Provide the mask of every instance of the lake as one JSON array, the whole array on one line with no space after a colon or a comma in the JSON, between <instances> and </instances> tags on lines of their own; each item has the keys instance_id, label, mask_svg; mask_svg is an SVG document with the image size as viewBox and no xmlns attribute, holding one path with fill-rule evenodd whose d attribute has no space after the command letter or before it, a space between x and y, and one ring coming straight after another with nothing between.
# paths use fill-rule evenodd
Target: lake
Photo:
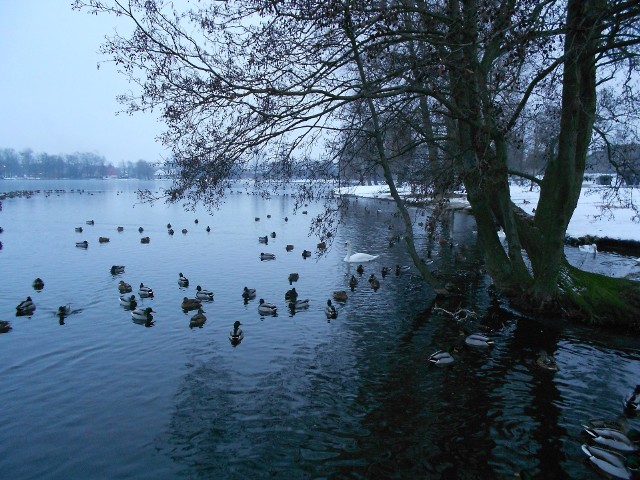
<instances>
[{"instance_id":1,"label":"lake","mask_svg":"<svg viewBox=\"0 0 640 480\"><path fill-rule=\"evenodd\" d=\"M414 268L395 276L394 267L411 263L401 243L391 246L389 241L401 228L391 203L375 199L354 199L326 254L317 256L317 238L308 236L310 219L322 209L315 203L295 212L293 196L284 194L265 199L238 186L217 212L187 211L175 205L137 203L137 188L157 190L168 183L161 181L113 180L78 181L0 180L0 192L40 189L33 197L5 199L2 206L0 320L10 320L13 330L0 336L0 470L2 478L23 479L203 478L242 479L512 478L524 470L542 478L600 478L585 462L583 424L593 418L616 418L622 415L622 399L640 380L639 339L577 326L564 326L552 319L523 319L492 301L478 258L471 215L457 214L437 234L452 239L456 248L430 241L416 225L417 243L423 253L431 249L432 268L462 291L461 297L438 305L445 309L474 308L482 317L456 321L442 311L428 311L435 294L416 277ZM153 288L155 297L138 301L154 310L152 327L133 321L130 312L119 304L118 282L122 280L136 288L141 282ZM214 301L202 303L207 320L202 328L189 328L191 313L181 311L182 298L194 297L197 284L214 292ZM362 276L343 261L347 239L357 250L381 255L377 261L365 264ZM464 348L465 333L485 328L496 345L486 352ZM338 318L328 321L323 308L334 290L347 290L348 300L337 304ZM428 356L442 348L452 350L456 361L445 369L429 365ZM293 286L310 307L291 314L283 296ZM560 370L550 373L535 363L541 349L555 356ZM15 317L16 305L30 295L37 306L32 316ZM241 321L245 337L234 347L227 337L235 321ZM260 297L278 307L277 316L260 316L257 309ZM628 258L600 256L603 265L629 264ZM57 307L70 303L72 311L61 323L56 315ZM243 302L243 286L257 289L257 298ZM382 283L375 292L366 280L373 272ZM188 288L178 286L179 272L191 280ZM125 273L112 276L110 266L125 265ZM36 276L46 284L39 292L31 287ZM275 260L260 261L260 252L275 253ZM352 293L347 285L352 273L359 281ZM589 262L574 249L570 252L575 262ZM291 285L287 276L298 272L299 280ZM637 418L629 418L629 427L640 428ZM90 245L86 249L75 247L83 239ZM383 279L381 266L392 268ZM314 253L303 259L303 248ZM166 233L169 222L176 234Z\"/></svg>"}]
</instances>

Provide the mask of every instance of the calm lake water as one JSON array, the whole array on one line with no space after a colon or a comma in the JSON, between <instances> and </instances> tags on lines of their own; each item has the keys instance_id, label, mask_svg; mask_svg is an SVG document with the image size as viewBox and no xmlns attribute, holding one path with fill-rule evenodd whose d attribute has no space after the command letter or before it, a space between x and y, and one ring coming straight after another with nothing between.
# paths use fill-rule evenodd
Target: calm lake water
<instances>
[{"instance_id":1,"label":"calm lake water","mask_svg":"<svg viewBox=\"0 0 640 480\"><path fill-rule=\"evenodd\" d=\"M601 478L584 462L582 424L592 418L616 418L622 414L621 400L640 380L640 342L635 338L575 326L563 327L552 319L520 319L492 303L477 258L472 217L460 213L438 234L453 237L455 249L417 238L422 252L432 249L433 268L463 291L462 297L441 306L475 308L483 317L458 323L445 314L425 312L435 294L408 271L396 277L393 267L410 263L401 243L390 248L389 239L400 229L392 204L372 199L354 200L326 256L315 256L317 239L308 236L309 221L321 206L308 205L308 215L293 211L294 198L285 194L266 200L238 188L217 213L183 211L180 206L137 204L135 192L139 187L161 188L166 182L115 181L0 181L0 191L60 188L63 192L5 200L0 214L1 268L0 319L12 321L13 330L0 336L0 477L10 479L112 479L116 478L291 479L467 479L510 478L524 470L542 478ZM156 311L151 329L136 323L118 301L120 279L136 287L141 281L155 290L155 297L141 302ZM183 296L194 297L196 284L215 293L214 301L205 304L207 323L193 330L180 306ZM382 255L359 275L343 262L346 239L358 250ZM484 353L463 348L464 333L490 327L495 347ZM289 313L284 298L292 271L300 274L294 288L311 303L308 310ZM322 310L334 290L348 290L349 299L338 305L339 318L328 322ZM439 349L452 347L456 362L448 368L429 367L428 356ZM542 348L557 358L559 372L540 370L535 359ZM38 307L31 317L15 317L15 306L30 294ZM240 320L246 338L234 348L226 338L235 320ZM278 316L261 317L258 312L259 297L278 306ZM631 268L629 259L605 256L601 268ZM55 314L58 306L70 303L73 310L62 326ZM243 287L257 288L257 298L245 304L241 296ZM370 288L366 279L374 272L382 284L378 292ZM188 288L178 287L179 272L191 280ZM126 266L121 276L109 273L113 264ZM347 284L352 273L360 280L352 293ZM274 261L260 261L260 252L276 253ZM46 283L40 292L31 287L36 276ZM574 248L573 262L589 261ZM393 272L383 279L379 269L389 265ZM88 249L76 248L75 242L88 240ZM640 428L638 419L628 419L629 427ZM258 242L259 236L269 236L268 246ZM98 244L99 236L110 237L110 243ZM176 233L168 236L166 224L171 223ZM139 243L142 236L150 236L150 244ZM302 259L303 248L315 253Z\"/></svg>"}]
</instances>

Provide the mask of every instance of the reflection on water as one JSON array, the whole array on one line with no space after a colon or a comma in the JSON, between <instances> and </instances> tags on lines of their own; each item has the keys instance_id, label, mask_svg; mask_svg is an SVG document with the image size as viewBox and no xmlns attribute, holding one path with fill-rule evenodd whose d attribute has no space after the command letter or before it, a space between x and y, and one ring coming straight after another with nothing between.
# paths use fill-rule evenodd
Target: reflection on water
<instances>
[{"instance_id":1,"label":"reflection on water","mask_svg":"<svg viewBox=\"0 0 640 480\"><path fill-rule=\"evenodd\" d=\"M303 258L302 250L316 251L317 239L308 237L308 220L320 207L308 204L309 216L293 213L293 199L285 194L268 200L234 192L218 213L184 212L179 207L136 204L134 193L140 182L64 182L65 194L5 200L0 217L3 244L0 261L12 279L0 292L0 315L13 323L11 332L0 337L0 399L5 420L0 427L0 470L6 478L87 478L122 478L511 478L522 471L543 478L598 478L584 462L582 424L591 418L614 418L622 414L621 400L639 380L637 339L575 326L563 327L553 319L523 319L504 309L489 294L476 249L472 216L458 215L438 227L433 241L417 226L419 248L439 276L459 289L461 295L437 304L445 311L474 307L481 316L454 320L442 310L427 311L434 294L407 268L409 261L398 238L401 226L391 204L375 200L352 201L344 224L324 257ZM153 286L153 298L137 298L137 308L153 308L153 328L141 328L119 300L118 281ZM194 311L182 312L183 297L194 298L198 283L210 289L215 297L204 305L207 320L198 328L190 328ZM363 264L363 273L343 261L347 239L356 250L381 256L375 262ZM489 350L466 349L463 338L475 330L489 333L496 344ZM439 349L449 349L457 361L446 368L430 367L428 356ZM323 310L335 290L346 290L349 299L335 303L339 317L328 322ZM30 294L38 306L32 317L15 317L15 305ZM283 295L293 286L310 307L291 312ZM535 360L543 349L560 365L557 372L540 369ZM260 298L277 305L278 316L261 316L257 306ZM241 322L244 339L235 345L228 339L236 321ZM258 238L266 237L276 260L260 261L259 254L268 249ZM58 322L57 307L69 304L73 309ZM36 276L44 279L45 287L38 292L31 287ZM180 271L191 280L188 288L176 283ZM110 275L112 265L126 265L124 274ZM167 224L177 231L187 228L187 235L168 235ZM374 273L381 287L373 290L367 280ZM243 287L255 288L257 295L243 298ZM88 249L76 249L75 242L87 239ZM426 223L422 211L415 211L416 221ZM348 282L353 275L359 281L352 291ZM638 419L627 419L631 427L639 428ZM624 261L598 255L602 262ZM98 243L99 236L111 237L108 243ZM148 244L139 243L142 235L151 237Z\"/></svg>"}]
</instances>

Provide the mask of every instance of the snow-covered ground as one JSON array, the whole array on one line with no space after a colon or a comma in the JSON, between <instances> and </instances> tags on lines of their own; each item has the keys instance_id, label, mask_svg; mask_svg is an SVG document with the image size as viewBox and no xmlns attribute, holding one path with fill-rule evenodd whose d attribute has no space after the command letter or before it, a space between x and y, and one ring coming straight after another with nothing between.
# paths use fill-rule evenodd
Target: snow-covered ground
<instances>
[{"instance_id":1,"label":"snow-covered ground","mask_svg":"<svg viewBox=\"0 0 640 480\"><path fill-rule=\"evenodd\" d=\"M604 203L602 195L604 187L587 184L583 189L579 202L568 227L567 234L573 237L578 237L589 235L604 238L627 240L640 240L640 222L634 219L635 214L631 208L613 208L609 214L603 214L601 207ZM524 186L511 185L511 191L512 201L530 214L537 206L539 191L536 187L532 191L528 185ZM350 194L361 197L380 198L390 198L389 191L387 185L374 185L370 186L356 186L340 188L336 193ZM408 189L399 191L401 194L408 193ZM639 193L629 190L627 194Z\"/></svg>"}]
</instances>

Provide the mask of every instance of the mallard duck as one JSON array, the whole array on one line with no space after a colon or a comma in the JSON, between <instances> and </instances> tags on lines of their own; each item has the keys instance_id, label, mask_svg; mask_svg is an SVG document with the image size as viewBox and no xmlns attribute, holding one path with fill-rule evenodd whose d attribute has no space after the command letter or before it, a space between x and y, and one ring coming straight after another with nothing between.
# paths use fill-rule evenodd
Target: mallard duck
<instances>
[{"instance_id":1,"label":"mallard duck","mask_svg":"<svg viewBox=\"0 0 640 480\"><path fill-rule=\"evenodd\" d=\"M338 315L338 311L332 303L330 299L327 300L327 305L325 308L325 314L328 320L329 319L336 319Z\"/></svg>"},{"instance_id":2,"label":"mallard duck","mask_svg":"<svg viewBox=\"0 0 640 480\"><path fill-rule=\"evenodd\" d=\"M296 301L298 294L294 287L286 292L284 296L285 300Z\"/></svg>"},{"instance_id":3,"label":"mallard duck","mask_svg":"<svg viewBox=\"0 0 640 480\"><path fill-rule=\"evenodd\" d=\"M271 253L267 253L261 252L260 255L260 259L263 260L271 260L275 259L275 254Z\"/></svg>"},{"instance_id":4,"label":"mallard duck","mask_svg":"<svg viewBox=\"0 0 640 480\"><path fill-rule=\"evenodd\" d=\"M99 243L106 243L110 242L110 239L107 237L99 237Z\"/></svg>"},{"instance_id":5,"label":"mallard duck","mask_svg":"<svg viewBox=\"0 0 640 480\"><path fill-rule=\"evenodd\" d=\"M334 299L341 302L345 302L348 298L346 291L341 290L339 291L334 291L332 294L332 295Z\"/></svg>"},{"instance_id":6,"label":"mallard duck","mask_svg":"<svg viewBox=\"0 0 640 480\"><path fill-rule=\"evenodd\" d=\"M258 241L259 239L259 243L268 244L268 236L259 236Z\"/></svg>"},{"instance_id":7,"label":"mallard duck","mask_svg":"<svg viewBox=\"0 0 640 480\"><path fill-rule=\"evenodd\" d=\"M138 321L144 321L145 325L150 326L154 317L150 313L155 313L150 306L144 309L134 309L131 313L132 319Z\"/></svg>"},{"instance_id":8,"label":"mallard duck","mask_svg":"<svg viewBox=\"0 0 640 480\"><path fill-rule=\"evenodd\" d=\"M195 224L198 224L199 222L198 218L197 220L196 218L194 221Z\"/></svg>"},{"instance_id":9,"label":"mallard duck","mask_svg":"<svg viewBox=\"0 0 640 480\"><path fill-rule=\"evenodd\" d=\"M188 232L189 231L185 228L184 227L181 231L183 234L187 234Z\"/></svg>"},{"instance_id":10,"label":"mallard duck","mask_svg":"<svg viewBox=\"0 0 640 480\"><path fill-rule=\"evenodd\" d=\"M629 480L633 478L633 472L637 470L640 465L639 457L635 455L625 457L618 453L614 452L595 446L582 444L582 451L586 454L591 465L597 470L610 478L621 479L625 479Z\"/></svg>"},{"instance_id":11,"label":"mallard duck","mask_svg":"<svg viewBox=\"0 0 640 480\"><path fill-rule=\"evenodd\" d=\"M632 413L637 413L639 409L640 399L640 385L637 385L633 391L628 395L624 399L623 403L624 411Z\"/></svg>"},{"instance_id":12,"label":"mallard duck","mask_svg":"<svg viewBox=\"0 0 640 480\"><path fill-rule=\"evenodd\" d=\"M317 244L317 249L323 251L321 250L325 250L327 247L326 242L322 241Z\"/></svg>"},{"instance_id":13,"label":"mallard duck","mask_svg":"<svg viewBox=\"0 0 640 480\"><path fill-rule=\"evenodd\" d=\"M140 232L138 233L142 233L144 231L143 227L139 227L138 231Z\"/></svg>"},{"instance_id":14,"label":"mallard duck","mask_svg":"<svg viewBox=\"0 0 640 480\"><path fill-rule=\"evenodd\" d=\"M44 287L44 283L42 279L38 277L34 280L32 285L35 290L42 290Z\"/></svg>"},{"instance_id":15,"label":"mallard duck","mask_svg":"<svg viewBox=\"0 0 640 480\"><path fill-rule=\"evenodd\" d=\"M179 273L179 278L178 282L179 286L184 287L188 287L189 285L189 280L185 277L184 277L182 273Z\"/></svg>"},{"instance_id":16,"label":"mallard duck","mask_svg":"<svg viewBox=\"0 0 640 480\"><path fill-rule=\"evenodd\" d=\"M263 315L275 315L277 312L277 307L274 305L270 303L265 302L264 299L260 298L259 305L258 309L260 314Z\"/></svg>"},{"instance_id":17,"label":"mallard duck","mask_svg":"<svg viewBox=\"0 0 640 480\"><path fill-rule=\"evenodd\" d=\"M204 316L205 311L202 310L202 308L198 308L198 312L191 317L189 326L191 327L189 328L202 328L205 323L207 319L205 315Z\"/></svg>"},{"instance_id":18,"label":"mallard duck","mask_svg":"<svg viewBox=\"0 0 640 480\"><path fill-rule=\"evenodd\" d=\"M407 265L404 266L396 265L395 272L396 276L400 276L401 274L410 270L410 267Z\"/></svg>"},{"instance_id":19,"label":"mallard duck","mask_svg":"<svg viewBox=\"0 0 640 480\"><path fill-rule=\"evenodd\" d=\"M389 268L385 266L383 266L381 270L381 275L384 279L389 272Z\"/></svg>"},{"instance_id":20,"label":"mallard duck","mask_svg":"<svg viewBox=\"0 0 640 480\"><path fill-rule=\"evenodd\" d=\"M235 321L233 327L233 328L230 332L228 337L230 341L234 346L238 344L243 340L244 336L243 330L239 328L241 324L241 322L237 321Z\"/></svg>"},{"instance_id":21,"label":"mallard duck","mask_svg":"<svg viewBox=\"0 0 640 480\"><path fill-rule=\"evenodd\" d=\"M304 249L303 248L302 257L306 259L312 255L311 251Z\"/></svg>"},{"instance_id":22,"label":"mallard duck","mask_svg":"<svg viewBox=\"0 0 640 480\"><path fill-rule=\"evenodd\" d=\"M1 322L0 320L0 333L8 333L12 328L10 323L11 322L2 320Z\"/></svg>"},{"instance_id":23,"label":"mallard duck","mask_svg":"<svg viewBox=\"0 0 640 480\"><path fill-rule=\"evenodd\" d=\"M34 310L35 312L36 307L30 296L29 295L26 299L19 303L16 307L16 313L19 314L28 314L33 313Z\"/></svg>"},{"instance_id":24,"label":"mallard duck","mask_svg":"<svg viewBox=\"0 0 640 480\"><path fill-rule=\"evenodd\" d=\"M83 232L83 228L81 227L76 227L75 230L75 232L81 233Z\"/></svg>"},{"instance_id":25,"label":"mallard duck","mask_svg":"<svg viewBox=\"0 0 640 480\"><path fill-rule=\"evenodd\" d=\"M183 300L181 304L181 308L186 311L193 310L197 309L201 307L201 302L200 300L196 298L190 299L187 297L183 297Z\"/></svg>"},{"instance_id":26,"label":"mallard duck","mask_svg":"<svg viewBox=\"0 0 640 480\"><path fill-rule=\"evenodd\" d=\"M117 229L118 232L121 232L125 229L121 226L118 226Z\"/></svg>"},{"instance_id":27,"label":"mallard duck","mask_svg":"<svg viewBox=\"0 0 640 480\"><path fill-rule=\"evenodd\" d=\"M362 264L359 264L356 269L356 272L360 275L362 275L364 272L364 268Z\"/></svg>"},{"instance_id":28,"label":"mallard duck","mask_svg":"<svg viewBox=\"0 0 640 480\"><path fill-rule=\"evenodd\" d=\"M347 254L344 259L345 262L352 263L359 263L372 261L378 258L380 255L370 255L370 254L355 252L357 253L352 253L351 244L348 240L345 244L347 248Z\"/></svg>"},{"instance_id":29,"label":"mallard duck","mask_svg":"<svg viewBox=\"0 0 640 480\"><path fill-rule=\"evenodd\" d=\"M297 273L290 273L288 277L288 282L289 280L290 286L293 282L297 282L299 279L299 274Z\"/></svg>"},{"instance_id":30,"label":"mallard duck","mask_svg":"<svg viewBox=\"0 0 640 480\"><path fill-rule=\"evenodd\" d=\"M71 307L69 302L68 304L63 306L59 306L58 310L57 311L57 315L69 315L71 312Z\"/></svg>"},{"instance_id":31,"label":"mallard duck","mask_svg":"<svg viewBox=\"0 0 640 480\"><path fill-rule=\"evenodd\" d=\"M429 360L430 363L439 366L443 366L452 364L455 360L451 354L447 351L443 350L440 350L430 355Z\"/></svg>"},{"instance_id":32,"label":"mallard duck","mask_svg":"<svg viewBox=\"0 0 640 480\"><path fill-rule=\"evenodd\" d=\"M292 251L294 249L294 245L288 244L285 248L287 252Z\"/></svg>"},{"instance_id":33,"label":"mallard duck","mask_svg":"<svg viewBox=\"0 0 640 480\"><path fill-rule=\"evenodd\" d=\"M544 351L540 351L539 355L536 361L537 365L542 368L546 370L552 371L556 371L559 369L557 364L554 358L543 350Z\"/></svg>"},{"instance_id":34,"label":"mallard duck","mask_svg":"<svg viewBox=\"0 0 640 480\"><path fill-rule=\"evenodd\" d=\"M207 232L209 233L211 230L210 226L207 226L206 229Z\"/></svg>"},{"instance_id":35,"label":"mallard duck","mask_svg":"<svg viewBox=\"0 0 640 480\"><path fill-rule=\"evenodd\" d=\"M111 274L114 275L124 273L125 269L125 266L121 265L113 265L110 270Z\"/></svg>"},{"instance_id":36,"label":"mallard duck","mask_svg":"<svg viewBox=\"0 0 640 480\"><path fill-rule=\"evenodd\" d=\"M120 292L121 293L128 293L132 291L132 289L131 285L121 280L118 285L118 289Z\"/></svg>"},{"instance_id":37,"label":"mallard duck","mask_svg":"<svg viewBox=\"0 0 640 480\"><path fill-rule=\"evenodd\" d=\"M134 310L137 306L137 302L134 295L128 296L122 295L119 297L120 305L130 310Z\"/></svg>"},{"instance_id":38,"label":"mallard duck","mask_svg":"<svg viewBox=\"0 0 640 480\"><path fill-rule=\"evenodd\" d=\"M203 289L199 284L196 288L196 298L206 300L213 300L213 296L214 296L213 292Z\"/></svg>"},{"instance_id":39,"label":"mallard duck","mask_svg":"<svg viewBox=\"0 0 640 480\"><path fill-rule=\"evenodd\" d=\"M585 433L590 437L592 441L600 445L620 452L627 453L635 452L639 450L640 433L635 430L630 430L626 433L618 429L609 427L602 427L600 428L583 425Z\"/></svg>"},{"instance_id":40,"label":"mallard duck","mask_svg":"<svg viewBox=\"0 0 640 480\"><path fill-rule=\"evenodd\" d=\"M358 281L354 275L352 275L349 281L349 286L352 292L354 290L358 283Z\"/></svg>"},{"instance_id":41,"label":"mallard duck","mask_svg":"<svg viewBox=\"0 0 640 480\"><path fill-rule=\"evenodd\" d=\"M488 348L494 345L494 342L486 336L479 333L475 333L470 335L465 338L465 345L476 348Z\"/></svg>"},{"instance_id":42,"label":"mallard duck","mask_svg":"<svg viewBox=\"0 0 640 480\"><path fill-rule=\"evenodd\" d=\"M309 307L309 299L306 299L302 300L290 301L288 305L289 305L289 309L293 312L297 310L301 310L306 309Z\"/></svg>"},{"instance_id":43,"label":"mallard duck","mask_svg":"<svg viewBox=\"0 0 640 480\"><path fill-rule=\"evenodd\" d=\"M94 225L94 220L90 220L86 221L86 224L89 225Z\"/></svg>"},{"instance_id":44,"label":"mallard duck","mask_svg":"<svg viewBox=\"0 0 640 480\"><path fill-rule=\"evenodd\" d=\"M141 281L138 293L141 298L145 298L154 297L154 293L152 289L152 288L145 286Z\"/></svg>"},{"instance_id":45,"label":"mallard duck","mask_svg":"<svg viewBox=\"0 0 640 480\"><path fill-rule=\"evenodd\" d=\"M149 244L150 242L150 237L146 236L148 237L142 237L140 240L141 243L144 244Z\"/></svg>"},{"instance_id":46,"label":"mallard duck","mask_svg":"<svg viewBox=\"0 0 640 480\"><path fill-rule=\"evenodd\" d=\"M172 226L169 222L166 227L168 228L166 229L171 229L172 227Z\"/></svg>"},{"instance_id":47,"label":"mallard duck","mask_svg":"<svg viewBox=\"0 0 640 480\"><path fill-rule=\"evenodd\" d=\"M376 278L374 274L371 274L368 280L372 288L376 291L380 288L380 283L378 279Z\"/></svg>"},{"instance_id":48,"label":"mallard duck","mask_svg":"<svg viewBox=\"0 0 640 480\"><path fill-rule=\"evenodd\" d=\"M76 247L81 248L88 248L88 241L84 240L86 241L78 242L76 242Z\"/></svg>"},{"instance_id":49,"label":"mallard duck","mask_svg":"<svg viewBox=\"0 0 640 480\"><path fill-rule=\"evenodd\" d=\"M253 288L249 288L245 286L242 293L242 297L245 299L250 299L255 298L256 294L256 290Z\"/></svg>"}]
</instances>

